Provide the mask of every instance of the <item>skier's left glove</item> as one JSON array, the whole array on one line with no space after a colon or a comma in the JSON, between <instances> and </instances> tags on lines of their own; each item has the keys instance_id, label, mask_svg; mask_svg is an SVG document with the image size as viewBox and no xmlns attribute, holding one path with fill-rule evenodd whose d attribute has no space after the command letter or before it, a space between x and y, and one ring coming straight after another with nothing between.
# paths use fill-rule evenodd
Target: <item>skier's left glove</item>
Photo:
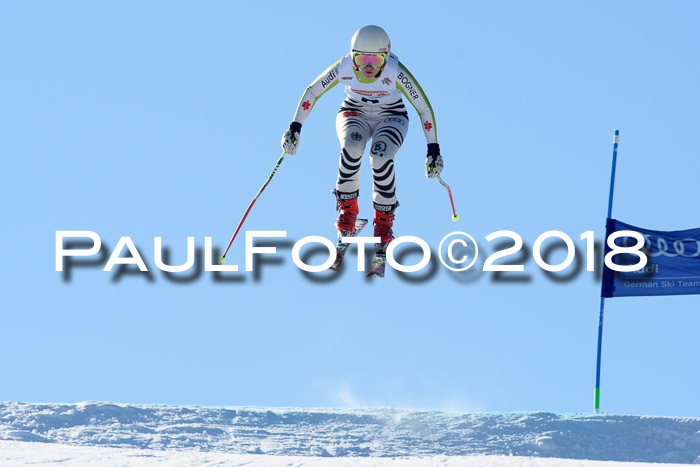
<instances>
[{"instance_id":1,"label":"skier's left glove","mask_svg":"<svg viewBox=\"0 0 700 467\"><path fill-rule=\"evenodd\" d=\"M289 129L287 129L283 135L281 144L282 148L286 154L293 155L295 154L298 147L300 135L302 124L297 122L291 122Z\"/></svg>"},{"instance_id":2,"label":"skier's left glove","mask_svg":"<svg viewBox=\"0 0 700 467\"><path fill-rule=\"evenodd\" d=\"M434 178L438 176L441 172L443 168L443 160L440 154L440 149L438 143L429 143L428 146L427 156L425 164L426 170L426 176L429 178Z\"/></svg>"}]
</instances>

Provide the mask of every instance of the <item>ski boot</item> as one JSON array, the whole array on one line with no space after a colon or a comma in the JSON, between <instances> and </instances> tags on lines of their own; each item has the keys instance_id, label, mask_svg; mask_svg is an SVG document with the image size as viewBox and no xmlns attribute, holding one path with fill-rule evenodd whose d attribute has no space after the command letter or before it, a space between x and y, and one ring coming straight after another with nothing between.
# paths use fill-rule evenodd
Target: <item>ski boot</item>
<instances>
[{"instance_id":1,"label":"ski boot","mask_svg":"<svg viewBox=\"0 0 700 467\"><path fill-rule=\"evenodd\" d=\"M395 217L395 211L399 204L397 201L394 205L381 205L374 202L375 214L373 223L374 229L374 237L381 237L381 242L375 245L375 251L384 253L388 245L394 238L392 227Z\"/></svg>"},{"instance_id":2,"label":"ski boot","mask_svg":"<svg viewBox=\"0 0 700 467\"><path fill-rule=\"evenodd\" d=\"M380 237L380 242L375 244L375 254L368 273L366 277L376 277L383 278L385 273L386 257L386 251L388 246L394 238L392 227L395 216L395 210L399 205L397 201L394 205L380 205L374 202L375 214L373 223L374 229L374 237Z\"/></svg>"},{"instance_id":3,"label":"ski boot","mask_svg":"<svg viewBox=\"0 0 700 467\"><path fill-rule=\"evenodd\" d=\"M357 216L359 212L358 202L359 190L351 193L346 193L333 190L333 193L336 197L337 204L336 208L339 212L339 214L335 224L338 231L338 238L355 236L356 228Z\"/></svg>"},{"instance_id":4,"label":"ski boot","mask_svg":"<svg viewBox=\"0 0 700 467\"><path fill-rule=\"evenodd\" d=\"M349 244L342 241L343 237L352 237L357 235L368 222L368 219L356 219L359 212L357 199L359 191L351 193L343 193L333 189L333 193L336 197L339 214L336 224L338 232L338 238L336 246L336 258L333 264L329 269L338 271L348 248Z\"/></svg>"}]
</instances>

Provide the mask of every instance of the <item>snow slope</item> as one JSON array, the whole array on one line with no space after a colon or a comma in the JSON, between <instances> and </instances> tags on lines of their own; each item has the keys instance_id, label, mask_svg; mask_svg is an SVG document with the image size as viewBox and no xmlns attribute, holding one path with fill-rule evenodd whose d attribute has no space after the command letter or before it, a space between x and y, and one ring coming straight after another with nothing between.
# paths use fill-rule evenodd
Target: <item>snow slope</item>
<instances>
[{"instance_id":1,"label":"snow slope","mask_svg":"<svg viewBox=\"0 0 700 467\"><path fill-rule=\"evenodd\" d=\"M111 455L95 447L122 448L110 451L113 459L123 456L182 465L211 462L261 462L269 456L306 456L287 459L279 457L270 458L282 465L316 465L321 457L345 457L321 465L346 465L347 457L400 458L409 464L420 458L422 463L453 465L453 456L491 456L469 458L475 463L479 458L488 463L475 465L569 465L549 462L545 458L584 459L606 461L681 463L700 463L700 419L614 415L568 415L545 413L472 414L378 408L366 409L227 408L129 405L85 402L77 404L46 404L0 403L0 465L39 461L44 456L63 456L79 465L81 456L87 459ZM514 459L496 456L538 457L513 464ZM391 459L383 459L391 465L403 465ZM588 463L575 463L571 465L592 465Z\"/></svg>"},{"instance_id":2,"label":"snow slope","mask_svg":"<svg viewBox=\"0 0 700 467\"><path fill-rule=\"evenodd\" d=\"M385 458L367 457L332 457L282 456L247 454L234 454L219 452L181 451L160 451L131 448L120 448L64 445L6 441L0 441L0 464L4 467L22 466L27 464L40 465L89 466L104 465L115 466L149 466L188 467L198 465L215 465L257 467L373 467L377 466L398 467L423 467L427 466L454 467L468 466L473 467L648 467L654 465L663 465L663 467L680 466L684 464L658 464L576 460L569 459L496 456L445 456Z\"/></svg>"}]
</instances>

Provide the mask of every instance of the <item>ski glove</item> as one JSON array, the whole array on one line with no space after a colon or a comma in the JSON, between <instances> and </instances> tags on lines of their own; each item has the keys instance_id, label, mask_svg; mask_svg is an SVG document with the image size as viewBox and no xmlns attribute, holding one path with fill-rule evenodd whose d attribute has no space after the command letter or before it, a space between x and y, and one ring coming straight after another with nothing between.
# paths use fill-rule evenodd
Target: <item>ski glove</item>
<instances>
[{"instance_id":1,"label":"ski glove","mask_svg":"<svg viewBox=\"0 0 700 467\"><path fill-rule=\"evenodd\" d=\"M428 144L428 149L427 156L425 164L426 168L426 176L429 178L434 178L438 176L441 172L443 168L443 160L440 154L439 144L435 143Z\"/></svg>"},{"instance_id":2,"label":"ski glove","mask_svg":"<svg viewBox=\"0 0 700 467\"><path fill-rule=\"evenodd\" d=\"M302 124L297 122L291 122L289 129L287 129L283 135L281 144L283 149L286 154L293 155L295 154L299 143L300 133Z\"/></svg>"}]
</instances>

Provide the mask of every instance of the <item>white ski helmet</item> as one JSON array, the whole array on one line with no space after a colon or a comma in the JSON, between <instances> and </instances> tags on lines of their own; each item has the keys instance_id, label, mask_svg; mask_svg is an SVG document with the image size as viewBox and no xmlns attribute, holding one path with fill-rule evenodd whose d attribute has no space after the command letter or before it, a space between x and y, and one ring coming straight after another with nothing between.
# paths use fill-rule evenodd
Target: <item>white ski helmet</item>
<instances>
[{"instance_id":1,"label":"white ski helmet","mask_svg":"<svg viewBox=\"0 0 700 467\"><path fill-rule=\"evenodd\" d=\"M368 25L357 30L351 40L351 50L353 51L374 53L390 53L391 45L390 40L385 30L378 26L372 25Z\"/></svg>"}]
</instances>

